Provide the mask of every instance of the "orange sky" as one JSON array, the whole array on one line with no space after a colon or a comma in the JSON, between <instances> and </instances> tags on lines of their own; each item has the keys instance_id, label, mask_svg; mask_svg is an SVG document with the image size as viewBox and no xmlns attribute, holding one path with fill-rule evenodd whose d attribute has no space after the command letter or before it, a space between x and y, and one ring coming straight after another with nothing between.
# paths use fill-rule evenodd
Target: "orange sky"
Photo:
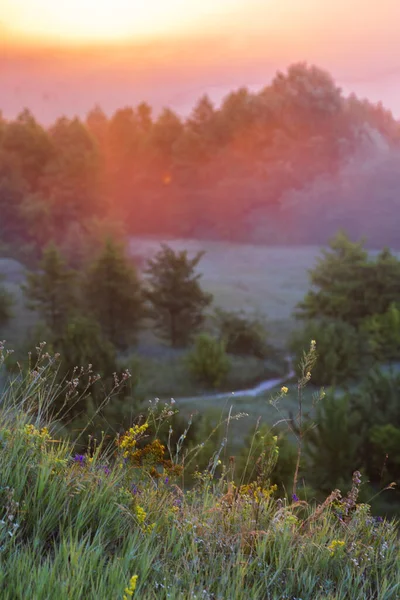
<instances>
[{"instance_id":1,"label":"orange sky","mask_svg":"<svg viewBox=\"0 0 400 600\"><path fill-rule=\"evenodd\" d=\"M158 109L167 104L186 114L196 98L206 90L217 102L230 89L243 85L257 88L268 83L275 71L293 61L308 60L330 70L346 92L352 90L375 101L380 99L400 117L400 0L237 0L0 0L0 107L7 116L13 116L25 105L31 107L41 120L51 120L60 113L83 114L97 101L109 112L121 105L134 104L146 98Z\"/></svg>"}]
</instances>

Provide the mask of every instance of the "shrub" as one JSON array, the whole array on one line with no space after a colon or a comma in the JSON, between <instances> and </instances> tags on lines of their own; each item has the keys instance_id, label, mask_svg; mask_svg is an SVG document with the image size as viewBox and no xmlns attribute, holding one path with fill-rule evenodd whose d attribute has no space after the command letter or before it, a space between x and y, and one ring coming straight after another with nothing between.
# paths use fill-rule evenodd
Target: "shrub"
<instances>
[{"instance_id":1,"label":"shrub","mask_svg":"<svg viewBox=\"0 0 400 600\"><path fill-rule=\"evenodd\" d=\"M365 363L366 355L366 346L362 335L351 325L341 321L324 319L309 322L300 333L294 335L291 344L295 357L295 363L299 365L304 349L311 341L315 339L318 351L318 359L312 373L312 382L316 385L336 385L357 376Z\"/></svg>"},{"instance_id":2,"label":"shrub","mask_svg":"<svg viewBox=\"0 0 400 600\"><path fill-rule=\"evenodd\" d=\"M1 278L0 280L0 327L4 326L8 323L12 316L12 312L11 307L12 309L13 300L12 296L8 293L4 286L1 285Z\"/></svg>"},{"instance_id":3,"label":"shrub","mask_svg":"<svg viewBox=\"0 0 400 600\"><path fill-rule=\"evenodd\" d=\"M206 333L203 333L196 337L194 348L188 355L188 364L189 370L193 378L207 386L217 387L221 384L228 373L230 368L230 362L225 349L225 343L217 339Z\"/></svg>"},{"instance_id":4,"label":"shrub","mask_svg":"<svg viewBox=\"0 0 400 600\"><path fill-rule=\"evenodd\" d=\"M259 318L247 316L244 312L231 312L218 309L216 312L217 325L220 338L225 342L227 352L232 354L245 355L251 355L261 359L267 356L269 349L266 340L267 335L264 324Z\"/></svg>"}]
</instances>

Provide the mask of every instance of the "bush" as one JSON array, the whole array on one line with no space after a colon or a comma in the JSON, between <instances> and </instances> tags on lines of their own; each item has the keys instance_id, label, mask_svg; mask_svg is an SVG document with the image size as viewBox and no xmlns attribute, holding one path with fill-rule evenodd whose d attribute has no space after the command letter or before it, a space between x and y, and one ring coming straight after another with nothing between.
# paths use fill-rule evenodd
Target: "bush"
<instances>
[{"instance_id":1,"label":"bush","mask_svg":"<svg viewBox=\"0 0 400 600\"><path fill-rule=\"evenodd\" d=\"M267 335L264 324L259 318L247 316L244 312L231 312L218 309L216 312L217 325L220 338L225 342L227 352L232 354L245 355L250 355L262 359L266 357L270 349L267 344L266 339Z\"/></svg>"},{"instance_id":2,"label":"bush","mask_svg":"<svg viewBox=\"0 0 400 600\"><path fill-rule=\"evenodd\" d=\"M12 309L13 299L11 295L7 291L4 286L1 285L1 279L0 281L0 327L4 326L8 323L12 316Z\"/></svg>"},{"instance_id":3,"label":"bush","mask_svg":"<svg viewBox=\"0 0 400 600\"><path fill-rule=\"evenodd\" d=\"M311 340L315 340L318 354L318 359L312 373L312 382L316 385L335 385L355 377L359 374L366 359L366 346L363 336L351 325L341 321L324 319L309 322L302 331L293 337L291 345L296 365L300 363L304 348L308 346Z\"/></svg>"},{"instance_id":4,"label":"bush","mask_svg":"<svg viewBox=\"0 0 400 600\"><path fill-rule=\"evenodd\" d=\"M193 378L207 386L214 387L218 387L223 381L229 372L230 366L230 362L227 355L224 342L213 337L206 333L202 333L196 338L193 350L188 354L188 364L189 370Z\"/></svg>"}]
</instances>

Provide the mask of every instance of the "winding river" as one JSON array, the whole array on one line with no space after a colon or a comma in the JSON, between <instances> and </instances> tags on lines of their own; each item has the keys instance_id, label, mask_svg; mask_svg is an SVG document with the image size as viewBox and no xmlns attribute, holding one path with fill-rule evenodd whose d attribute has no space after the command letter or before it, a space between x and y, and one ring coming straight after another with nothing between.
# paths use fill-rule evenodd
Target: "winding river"
<instances>
[{"instance_id":1,"label":"winding river","mask_svg":"<svg viewBox=\"0 0 400 600\"><path fill-rule=\"evenodd\" d=\"M209 401L218 400L227 400L237 398L254 398L283 384L294 377L295 373L292 367L292 362L290 358L288 358L288 362L289 368L288 372L284 377L265 380L253 387L241 390L208 394L202 394L197 396L176 398L176 400L183 403L188 402L192 402L200 399Z\"/></svg>"}]
</instances>

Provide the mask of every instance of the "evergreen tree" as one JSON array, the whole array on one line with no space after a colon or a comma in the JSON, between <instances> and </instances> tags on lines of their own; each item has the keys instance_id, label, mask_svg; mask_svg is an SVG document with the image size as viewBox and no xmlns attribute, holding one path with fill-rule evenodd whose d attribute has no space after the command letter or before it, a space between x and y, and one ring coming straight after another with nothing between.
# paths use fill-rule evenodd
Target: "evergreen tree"
<instances>
[{"instance_id":1,"label":"evergreen tree","mask_svg":"<svg viewBox=\"0 0 400 600\"><path fill-rule=\"evenodd\" d=\"M168 340L175 347L187 344L191 337L199 328L204 320L204 309L212 302L212 296L201 289L199 282L201 275L195 273L196 268L204 253L199 251L194 258L188 259L187 251L175 252L165 244L153 259L149 260L147 272L149 276L149 282L146 295L151 304L151 315L161 336Z\"/></svg>"},{"instance_id":2,"label":"evergreen tree","mask_svg":"<svg viewBox=\"0 0 400 600\"><path fill-rule=\"evenodd\" d=\"M76 278L75 272L69 268L55 245L51 244L44 249L38 272L27 273L27 284L21 286L28 301L28 307L37 311L53 335L56 341L61 336L71 314L77 307Z\"/></svg>"},{"instance_id":3,"label":"evergreen tree","mask_svg":"<svg viewBox=\"0 0 400 600\"><path fill-rule=\"evenodd\" d=\"M315 268L310 271L310 280L312 288L298 307L297 317L305 319L326 318L342 320L358 328L363 321L372 315L385 313L392 303L400 302L400 261L386 249L379 254L376 260L371 259L364 247L362 242L352 242L345 233L339 232L335 238L330 241L330 250L324 251Z\"/></svg>"},{"instance_id":4,"label":"evergreen tree","mask_svg":"<svg viewBox=\"0 0 400 600\"><path fill-rule=\"evenodd\" d=\"M393 302L385 313L373 315L367 318L363 324L363 330L368 337L369 347L374 359L383 362L397 360L400 356L400 305L396 306Z\"/></svg>"},{"instance_id":5,"label":"evergreen tree","mask_svg":"<svg viewBox=\"0 0 400 600\"><path fill-rule=\"evenodd\" d=\"M126 255L123 246L108 238L100 254L90 267L87 274L87 280L85 288L85 294L88 307L91 312L97 319L106 338L119 348L125 348L133 339L134 335L137 331L143 314L143 301L140 284L133 264Z\"/></svg>"},{"instance_id":6,"label":"evergreen tree","mask_svg":"<svg viewBox=\"0 0 400 600\"><path fill-rule=\"evenodd\" d=\"M357 324L364 317L371 313L366 306L365 291L365 274L368 268L368 254L361 243L352 243L345 233L339 232L335 238L330 242L330 250L324 251L315 268L310 271L310 280L312 288L298 307L297 317L305 319L311 319L324 317L343 320L351 324Z\"/></svg>"}]
</instances>

